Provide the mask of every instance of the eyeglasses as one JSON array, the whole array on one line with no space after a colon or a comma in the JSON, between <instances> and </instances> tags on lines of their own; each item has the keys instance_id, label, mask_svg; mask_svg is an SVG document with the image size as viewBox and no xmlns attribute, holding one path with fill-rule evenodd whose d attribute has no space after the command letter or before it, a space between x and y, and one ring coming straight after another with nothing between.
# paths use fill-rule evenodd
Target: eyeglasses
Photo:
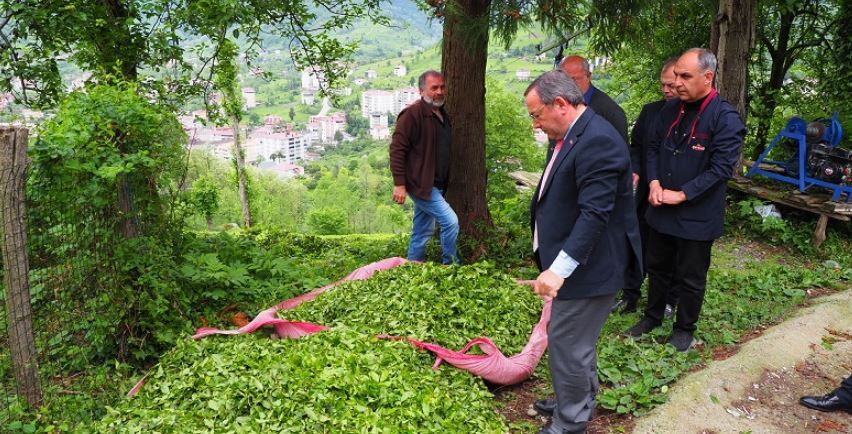
<instances>
[{"instance_id":1,"label":"eyeglasses","mask_svg":"<svg viewBox=\"0 0 852 434\"><path fill-rule=\"evenodd\" d=\"M529 113L529 118L533 120L538 120L539 117L544 108L548 105L544 104L537 109Z\"/></svg>"}]
</instances>

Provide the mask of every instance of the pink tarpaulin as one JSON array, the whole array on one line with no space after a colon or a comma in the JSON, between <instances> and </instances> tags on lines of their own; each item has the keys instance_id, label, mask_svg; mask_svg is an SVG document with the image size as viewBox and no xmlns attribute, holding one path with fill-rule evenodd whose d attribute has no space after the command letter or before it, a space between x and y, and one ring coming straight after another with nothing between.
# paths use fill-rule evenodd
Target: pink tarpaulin
<instances>
[{"instance_id":1,"label":"pink tarpaulin","mask_svg":"<svg viewBox=\"0 0 852 434\"><path fill-rule=\"evenodd\" d=\"M458 368L466 370L495 384L505 385L518 383L528 378L537 366L547 347L547 325L550 319L551 301L547 300L544 304L539 322L534 326L528 342L521 352L510 357L505 356L488 337L478 337L469 341L460 351L454 351L438 345L406 337L380 336L380 338L405 340L414 346L434 353L438 357L432 368L436 369L445 361ZM341 280L284 301L262 312L245 326L232 330L223 330L207 327L199 328L193 336L194 340L215 334L230 335L251 333L264 326L271 325L279 337L297 338L327 330L326 326L310 323L291 321L277 317L277 311L293 309L304 302L311 301L321 294L347 281L368 279L377 271L392 269L408 262L404 258L395 257L382 260L357 269ZM486 354L478 355L466 354L473 346L477 346ZM144 377L127 395L133 396L144 383ZM518 283L529 284L532 282L524 281Z\"/></svg>"},{"instance_id":2,"label":"pink tarpaulin","mask_svg":"<svg viewBox=\"0 0 852 434\"><path fill-rule=\"evenodd\" d=\"M410 338L402 338L418 348L427 350L435 354L438 358L432 368L436 369L445 361L458 368L466 370L490 382L501 385L515 384L525 380L532 374L547 347L547 325L549 321L552 301L548 300L544 305L540 320L535 326L528 342L521 352L511 357L506 357L488 337L479 337L470 341L459 351L453 351L439 345L427 343ZM486 354L482 355L470 355L465 353L476 345ZM380 336L380 338L400 339L398 337Z\"/></svg>"}]
</instances>

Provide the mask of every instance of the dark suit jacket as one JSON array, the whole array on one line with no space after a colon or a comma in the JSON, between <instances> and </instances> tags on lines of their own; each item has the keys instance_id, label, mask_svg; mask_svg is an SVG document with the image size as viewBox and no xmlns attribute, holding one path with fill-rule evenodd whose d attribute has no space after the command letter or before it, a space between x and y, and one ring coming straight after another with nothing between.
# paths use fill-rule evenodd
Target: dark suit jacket
<instances>
[{"instance_id":1,"label":"dark suit jacket","mask_svg":"<svg viewBox=\"0 0 852 434\"><path fill-rule=\"evenodd\" d=\"M628 143L627 126L627 122L625 113L621 107L611 98L604 92L598 88L594 88L588 107L590 107L600 116L609 122L616 130L622 138L624 143Z\"/></svg>"},{"instance_id":2,"label":"dark suit jacket","mask_svg":"<svg viewBox=\"0 0 852 434\"><path fill-rule=\"evenodd\" d=\"M543 267L548 268L562 249L579 263L577 269L566 279L556 298L567 299L584 298L614 293L623 286L626 277L629 262L633 262L632 271L641 273L641 243L632 194L632 177L628 148L615 129L592 109L587 108L572 127L544 185L539 184L531 204L531 226L538 222L539 247L538 254ZM543 191L539 200L539 190Z\"/></svg>"},{"instance_id":3,"label":"dark suit jacket","mask_svg":"<svg viewBox=\"0 0 852 434\"><path fill-rule=\"evenodd\" d=\"M732 106L720 96L716 96L707 106L696 125L694 139L680 146L674 147L668 144L667 137L668 130L677 117L682 102L678 99L668 101L660 111L659 123L661 127L656 131L654 140L650 143L647 155L648 181L659 180L663 188L683 191L687 197L686 202L673 206L648 207L645 217L649 226L662 233L690 240L708 241L718 238L723 232L727 180L731 177L742 146L745 129L740 116Z\"/></svg>"},{"instance_id":4,"label":"dark suit jacket","mask_svg":"<svg viewBox=\"0 0 852 434\"><path fill-rule=\"evenodd\" d=\"M660 100L644 105L635 123L631 132L630 150L631 156L631 163L633 172L639 174L639 180L635 197L638 212L640 217L644 216L645 211L649 205L647 200L649 193L647 174L647 150L650 142L654 139L656 129L660 127L657 122L659 112L666 101Z\"/></svg>"}]
</instances>

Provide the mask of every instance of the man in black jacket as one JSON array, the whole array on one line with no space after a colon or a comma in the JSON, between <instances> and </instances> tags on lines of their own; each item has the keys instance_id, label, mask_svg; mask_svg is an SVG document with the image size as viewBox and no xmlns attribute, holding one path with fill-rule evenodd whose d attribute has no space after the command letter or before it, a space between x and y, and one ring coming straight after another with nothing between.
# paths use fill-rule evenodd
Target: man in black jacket
<instances>
[{"instance_id":1,"label":"man in black jacket","mask_svg":"<svg viewBox=\"0 0 852 434\"><path fill-rule=\"evenodd\" d=\"M584 104L592 109L600 116L609 122L623 138L624 143L628 143L626 114L619 105L604 92L594 86L591 81L592 74L590 64L585 58L575 55L564 58L560 64L560 68L576 82L583 94Z\"/></svg>"},{"instance_id":2,"label":"man in black jacket","mask_svg":"<svg viewBox=\"0 0 852 434\"><path fill-rule=\"evenodd\" d=\"M649 192L647 174L647 163L646 154L649 143L654 137L655 132L659 125L657 121L659 112L666 101L678 98L674 85L675 78L673 69L678 57L673 57L665 61L660 74L660 82L663 99L646 104L642 109L633 127L631 134L630 150L634 184L637 213L643 245L643 258L648 237L648 226L643 217L648 207L647 199ZM634 312L641 296L640 288L644 280L644 273L638 279L626 282L621 298L612 308L613 312L620 311L624 313ZM666 317L671 316L678 296L671 290L667 298Z\"/></svg>"},{"instance_id":3,"label":"man in black jacket","mask_svg":"<svg viewBox=\"0 0 852 434\"><path fill-rule=\"evenodd\" d=\"M643 318L625 333L632 337L640 337L660 325L664 315L667 294L674 290L679 297L674 328L668 342L679 351L686 351L694 344L694 335L704 298L707 274L710 265L712 244L723 232L727 180L731 177L743 143L745 128L739 114L712 86L716 68L716 59L714 53L702 48L692 48L681 55L674 68L675 84L679 98L665 103L658 116L662 125L648 149L647 160L650 206L645 216L649 227L646 263L649 277L648 303Z\"/></svg>"}]
</instances>

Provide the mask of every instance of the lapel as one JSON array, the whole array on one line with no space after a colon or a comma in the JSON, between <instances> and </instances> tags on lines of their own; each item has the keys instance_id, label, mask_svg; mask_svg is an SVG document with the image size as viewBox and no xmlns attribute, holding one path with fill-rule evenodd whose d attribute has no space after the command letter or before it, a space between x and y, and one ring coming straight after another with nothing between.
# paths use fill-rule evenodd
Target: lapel
<instances>
[{"instance_id":1,"label":"lapel","mask_svg":"<svg viewBox=\"0 0 852 434\"><path fill-rule=\"evenodd\" d=\"M552 184L556 174L561 164L569 158L569 155L572 159L575 154L574 150L579 143L584 132L590 120L594 115L594 111L587 106L586 109L573 125L568 134L564 139L563 146L554 163L546 180L546 184L539 187L542 189L541 198L543 198Z\"/></svg>"}]
</instances>

